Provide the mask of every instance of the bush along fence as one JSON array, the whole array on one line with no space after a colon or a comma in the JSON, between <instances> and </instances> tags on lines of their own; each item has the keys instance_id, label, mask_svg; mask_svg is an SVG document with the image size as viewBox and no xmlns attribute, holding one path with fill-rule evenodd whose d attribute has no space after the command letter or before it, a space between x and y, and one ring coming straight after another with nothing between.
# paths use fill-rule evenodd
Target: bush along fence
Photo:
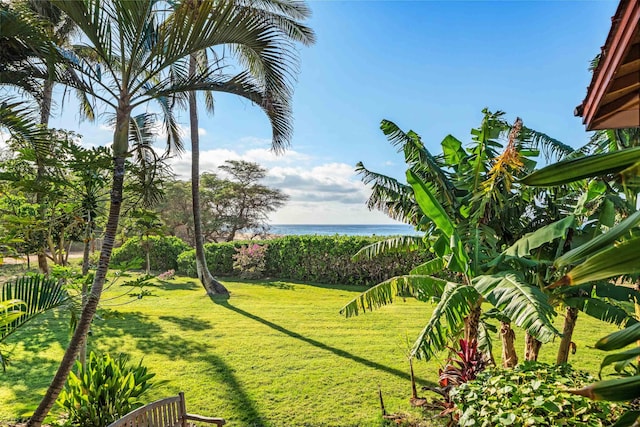
<instances>
[{"instance_id":1,"label":"bush along fence","mask_svg":"<svg viewBox=\"0 0 640 427\"><path fill-rule=\"evenodd\" d=\"M394 276L405 274L413 268L428 259L428 254L424 252L402 253L381 255L371 260L352 261L351 257L361 248L381 239L379 238L355 236L339 236L289 236L263 241L239 241L224 243L212 243L205 245L205 253L210 271L217 276L235 276L240 275L239 269L234 270L234 257L238 252L238 248L256 244L267 247L264 253L264 276L273 278L297 280L330 284L361 285L371 286ZM177 259L177 273L196 277L195 250L190 250L180 254Z\"/></svg>"}]
</instances>

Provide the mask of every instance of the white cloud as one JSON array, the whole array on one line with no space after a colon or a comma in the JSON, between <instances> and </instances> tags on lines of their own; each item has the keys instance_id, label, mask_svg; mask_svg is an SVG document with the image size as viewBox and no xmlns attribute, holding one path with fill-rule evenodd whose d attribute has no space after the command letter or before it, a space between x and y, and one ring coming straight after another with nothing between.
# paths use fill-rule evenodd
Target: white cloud
<instances>
[{"instance_id":1,"label":"white cloud","mask_svg":"<svg viewBox=\"0 0 640 427\"><path fill-rule=\"evenodd\" d=\"M221 148L201 151L200 156L200 171L220 172L216 169L227 160L245 160L259 163L268 170L264 183L284 191L290 198L286 205L272 215L271 221L275 223L331 223L338 224L353 223L374 224L394 222L380 212L369 212L365 205L370 191L357 176L352 165L337 162L313 165L315 159L305 154L290 150L281 155L276 155L267 148L254 148L243 151ZM169 161L178 179L190 180L191 166L191 152L186 152L180 158L176 157Z\"/></svg>"},{"instance_id":2,"label":"white cloud","mask_svg":"<svg viewBox=\"0 0 640 427\"><path fill-rule=\"evenodd\" d=\"M203 136L207 135L207 131L203 128L198 128L198 135Z\"/></svg>"}]
</instances>

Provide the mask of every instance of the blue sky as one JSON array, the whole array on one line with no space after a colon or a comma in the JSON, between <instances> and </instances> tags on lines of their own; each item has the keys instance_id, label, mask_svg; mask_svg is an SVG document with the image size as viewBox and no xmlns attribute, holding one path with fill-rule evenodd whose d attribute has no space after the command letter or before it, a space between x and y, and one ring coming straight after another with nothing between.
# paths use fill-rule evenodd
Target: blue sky
<instances>
[{"instance_id":1,"label":"blue sky","mask_svg":"<svg viewBox=\"0 0 640 427\"><path fill-rule=\"evenodd\" d=\"M379 129L380 119L390 119L406 130L412 129L419 133L430 150L437 154L440 140L449 133L464 141L469 141L469 130L479 124L483 107L506 111L509 122L521 116L525 125L546 133L574 147L584 144L588 138L580 119L573 116L573 110L584 98L590 78L588 64L604 43L617 2L613 1L457 2L405 1L311 1L313 16L308 24L316 31L318 43L310 48L300 48L301 68L294 98L295 134L290 148L285 155L277 157L270 153L270 129L268 121L259 109L248 102L229 96L217 96L215 116L201 115L202 170L212 170L228 158L257 161L269 169L268 184L281 188L291 196L289 203L270 218L275 223L390 223L382 213L368 212L364 205L368 191L353 172L354 165L361 160L370 169L400 177L404 174L401 156L389 145ZM84 123L79 126L74 108L65 108L51 126L79 129L87 144L107 144L112 136L105 125ZM172 161L179 176L188 176L190 152Z\"/></svg>"}]
</instances>

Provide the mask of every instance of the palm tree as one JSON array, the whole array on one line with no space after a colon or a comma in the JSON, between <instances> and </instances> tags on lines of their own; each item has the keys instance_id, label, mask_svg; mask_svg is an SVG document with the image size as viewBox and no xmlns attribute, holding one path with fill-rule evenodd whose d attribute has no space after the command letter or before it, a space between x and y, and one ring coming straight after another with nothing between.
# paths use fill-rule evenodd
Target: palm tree
<instances>
[{"instance_id":1,"label":"palm tree","mask_svg":"<svg viewBox=\"0 0 640 427\"><path fill-rule=\"evenodd\" d=\"M280 100L282 107L278 120L271 120L273 130L272 149L279 151L287 145L291 136L291 125L292 117L289 104L292 93L291 82L297 60L296 52L292 48L292 42L299 42L307 46L314 42L314 34L310 29L299 22L309 17L310 11L304 2L272 0L261 0L254 4L256 17L264 19L277 31L284 35L279 42L264 50L252 48L260 42L254 33L248 32L242 35L243 40L230 46L232 56L246 69L245 74L255 79L265 90L266 97ZM199 143L197 104L196 91L190 91L188 97L192 156L191 183L197 270L198 278L209 294L228 294L228 290L214 278L208 268L205 255L202 227L200 198ZM189 76L195 75L198 69L217 68L221 67L221 59L213 52L214 64L209 64L207 50L190 55L189 61ZM206 104L209 111L213 113L213 100L211 92L206 92ZM191 6L195 11L203 0L189 0ZM238 93L238 95L251 99L251 94ZM269 12L276 10L276 14Z\"/></svg>"},{"instance_id":2,"label":"palm tree","mask_svg":"<svg viewBox=\"0 0 640 427\"><path fill-rule=\"evenodd\" d=\"M188 63L190 55L217 45L235 45L244 41L247 33L255 35L255 43L249 47L256 52L268 51L277 56L279 43L284 35L271 25L272 19L277 21L278 12L254 7L252 2L226 0L199 3L195 11L191 4L180 2L170 11L164 8L167 3L153 0L139 1L115 0L81 0L71 1L57 0L53 3L76 24L82 36L80 45L74 49L82 55L67 52L68 64L80 79L84 88L92 100L99 101L114 113L114 133L112 146L113 170L109 211L100 258L88 299L58 370L41 402L28 423L29 426L40 426L59 394L73 365L75 358L85 339L102 293L120 218L125 172L125 160L130 153L130 143L142 134L133 115L134 110L143 108L149 101L156 101L160 107L170 149L181 148L179 128L174 116L172 98L194 90L223 91L248 97L265 110L273 123L280 123L288 111L288 104L268 92L266 88L246 73L227 75L207 69L192 76L188 75Z\"/></svg>"}]
</instances>

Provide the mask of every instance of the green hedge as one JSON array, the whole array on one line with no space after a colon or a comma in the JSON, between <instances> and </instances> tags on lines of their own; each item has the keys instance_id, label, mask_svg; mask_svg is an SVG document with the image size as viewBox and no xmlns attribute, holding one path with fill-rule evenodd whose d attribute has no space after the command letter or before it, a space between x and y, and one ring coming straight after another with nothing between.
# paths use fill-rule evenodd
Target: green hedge
<instances>
[{"instance_id":1,"label":"green hedge","mask_svg":"<svg viewBox=\"0 0 640 427\"><path fill-rule=\"evenodd\" d=\"M177 270L178 266L177 259L180 254L190 249L190 246L178 237L170 236L149 236L149 242L151 246L150 253L150 266L152 271L161 272L172 269ZM141 258L144 264L145 252L141 246L140 238L134 237L128 240L120 247L113 251L112 260L113 264L128 262L135 258Z\"/></svg>"},{"instance_id":2,"label":"green hedge","mask_svg":"<svg viewBox=\"0 0 640 427\"><path fill-rule=\"evenodd\" d=\"M391 254L377 257L373 260L353 262L351 258L359 249L381 239L380 238L355 236L286 236L266 241L240 241L225 243L212 243L205 245L205 252L209 269L214 275L231 276L237 274L233 269L233 257L236 248L249 243L267 244L268 248L266 252L266 275L270 277L323 283L327 284L372 285L397 275L406 274L413 267L427 259L425 253ZM195 259L195 250L182 253L178 258L178 273L196 277Z\"/></svg>"}]
</instances>

